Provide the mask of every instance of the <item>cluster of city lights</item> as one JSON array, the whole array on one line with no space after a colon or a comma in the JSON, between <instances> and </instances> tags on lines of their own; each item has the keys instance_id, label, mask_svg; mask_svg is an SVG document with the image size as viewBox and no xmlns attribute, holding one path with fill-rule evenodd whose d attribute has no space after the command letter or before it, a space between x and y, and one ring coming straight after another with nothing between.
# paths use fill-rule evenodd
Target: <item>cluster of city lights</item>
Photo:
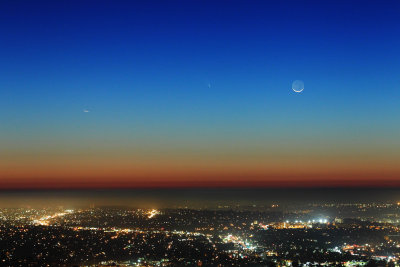
<instances>
[{"instance_id":1,"label":"cluster of city lights","mask_svg":"<svg viewBox=\"0 0 400 267\"><path fill-rule=\"evenodd\" d=\"M38 219L34 220L33 219L33 224L38 225L46 226L50 225L50 220L60 217L62 217L68 214L70 214L74 212L74 210L72 210L68 209L63 212L55 213L54 215L50 215L44 216Z\"/></svg>"}]
</instances>

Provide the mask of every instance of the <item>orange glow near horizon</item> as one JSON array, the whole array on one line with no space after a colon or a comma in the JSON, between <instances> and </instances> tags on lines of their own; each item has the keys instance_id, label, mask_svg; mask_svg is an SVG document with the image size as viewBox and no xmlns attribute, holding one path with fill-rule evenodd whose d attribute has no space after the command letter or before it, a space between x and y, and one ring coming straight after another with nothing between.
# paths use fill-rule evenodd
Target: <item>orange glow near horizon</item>
<instances>
[{"instance_id":1,"label":"orange glow near horizon","mask_svg":"<svg viewBox=\"0 0 400 267\"><path fill-rule=\"evenodd\" d=\"M351 172L298 172L264 173L230 171L204 171L200 170L188 172L178 171L172 171L161 173L154 172L130 174L130 173L114 175L110 172L106 172L90 173L87 169L85 173L78 173L70 172L66 175L59 172L58 174L53 176L48 175L20 177L22 176L3 176L0 180L0 189L59 188L59 189L82 188L151 188L196 187L377 187L400 186L400 184L398 172L372 172L366 173L350 171Z\"/></svg>"},{"instance_id":2,"label":"orange glow near horizon","mask_svg":"<svg viewBox=\"0 0 400 267\"><path fill-rule=\"evenodd\" d=\"M213 148L207 147L202 150L198 148L177 150L160 148L151 150L128 148L124 151L117 149L91 150L58 148L53 151L38 150L0 151L0 189L37 188L113 188L168 187L305 187L332 186L400 186L400 168L397 161L397 154L390 150L383 151L372 149L368 150L335 148L335 146L321 148L315 147L296 149L261 148L245 149L243 145L235 151L222 147Z\"/></svg>"}]
</instances>

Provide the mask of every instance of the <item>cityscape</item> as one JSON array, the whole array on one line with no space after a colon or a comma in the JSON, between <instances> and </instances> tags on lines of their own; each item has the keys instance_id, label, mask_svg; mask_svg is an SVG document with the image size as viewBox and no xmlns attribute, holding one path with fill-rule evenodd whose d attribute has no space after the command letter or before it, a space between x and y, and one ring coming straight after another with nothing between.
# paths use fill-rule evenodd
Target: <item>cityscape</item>
<instances>
[{"instance_id":1,"label":"cityscape","mask_svg":"<svg viewBox=\"0 0 400 267\"><path fill-rule=\"evenodd\" d=\"M201 208L184 206L153 208L136 208L129 206L98 206L94 203L80 207L47 206L41 207L4 207L0 209L0 266L400 266L400 203L395 201L387 202L342 202L287 203L279 201L275 203L268 201L249 205L241 203L233 204L223 203Z\"/></svg>"}]
</instances>

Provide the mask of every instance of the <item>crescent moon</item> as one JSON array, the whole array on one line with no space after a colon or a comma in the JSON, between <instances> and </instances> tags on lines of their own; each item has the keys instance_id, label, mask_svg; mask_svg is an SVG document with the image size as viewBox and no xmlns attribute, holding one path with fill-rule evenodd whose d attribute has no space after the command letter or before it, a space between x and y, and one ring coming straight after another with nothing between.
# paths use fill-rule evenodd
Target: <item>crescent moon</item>
<instances>
[{"instance_id":1,"label":"crescent moon","mask_svg":"<svg viewBox=\"0 0 400 267\"><path fill-rule=\"evenodd\" d=\"M300 80L295 80L294 82L293 80L292 86L292 90L297 93L299 93L303 91L304 89L304 82Z\"/></svg>"}]
</instances>

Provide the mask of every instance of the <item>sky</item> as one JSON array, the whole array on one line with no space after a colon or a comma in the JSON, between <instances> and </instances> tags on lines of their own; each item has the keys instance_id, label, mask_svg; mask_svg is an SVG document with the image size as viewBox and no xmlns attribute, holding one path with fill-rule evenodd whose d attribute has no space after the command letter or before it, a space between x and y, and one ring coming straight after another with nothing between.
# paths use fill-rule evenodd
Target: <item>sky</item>
<instances>
[{"instance_id":1,"label":"sky","mask_svg":"<svg viewBox=\"0 0 400 267\"><path fill-rule=\"evenodd\" d=\"M0 188L116 188L157 187L336 186L400 186L400 1L101 1L22 1L2 0L0 6ZM304 81L304 91L297 93L291 89L294 80Z\"/></svg>"}]
</instances>

